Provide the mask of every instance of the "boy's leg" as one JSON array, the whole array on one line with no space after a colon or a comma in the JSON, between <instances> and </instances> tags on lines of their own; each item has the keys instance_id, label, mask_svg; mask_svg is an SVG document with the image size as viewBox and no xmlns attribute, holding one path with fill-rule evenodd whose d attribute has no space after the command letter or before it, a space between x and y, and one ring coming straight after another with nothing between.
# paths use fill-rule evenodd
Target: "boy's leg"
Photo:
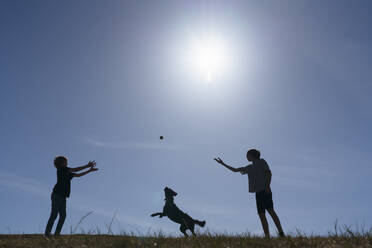
<instances>
[{"instance_id":1,"label":"boy's leg","mask_svg":"<svg viewBox=\"0 0 372 248\"><path fill-rule=\"evenodd\" d=\"M270 237L268 223L265 214L265 192L263 191L259 192L256 192L256 203L258 215L259 215L263 230L266 238L268 238Z\"/></svg>"},{"instance_id":2,"label":"boy's leg","mask_svg":"<svg viewBox=\"0 0 372 248\"><path fill-rule=\"evenodd\" d=\"M259 212L259 215L261 222L265 235L266 238L269 238L270 237L268 224L265 214L265 212L261 212L260 214Z\"/></svg>"},{"instance_id":3,"label":"boy's leg","mask_svg":"<svg viewBox=\"0 0 372 248\"><path fill-rule=\"evenodd\" d=\"M55 235L59 235L60 233L66 218L66 198L62 198L64 199L61 199L61 203L58 210L59 216L59 220L55 231Z\"/></svg>"},{"instance_id":4,"label":"boy's leg","mask_svg":"<svg viewBox=\"0 0 372 248\"><path fill-rule=\"evenodd\" d=\"M271 216L278 230L280 236L284 236L284 234L279 218L273 208L267 210Z\"/></svg>"},{"instance_id":5,"label":"boy's leg","mask_svg":"<svg viewBox=\"0 0 372 248\"><path fill-rule=\"evenodd\" d=\"M45 236L49 236L54 223L56 218L57 218L58 212L59 207L60 203L53 194L51 197L51 212L45 231Z\"/></svg>"}]
</instances>

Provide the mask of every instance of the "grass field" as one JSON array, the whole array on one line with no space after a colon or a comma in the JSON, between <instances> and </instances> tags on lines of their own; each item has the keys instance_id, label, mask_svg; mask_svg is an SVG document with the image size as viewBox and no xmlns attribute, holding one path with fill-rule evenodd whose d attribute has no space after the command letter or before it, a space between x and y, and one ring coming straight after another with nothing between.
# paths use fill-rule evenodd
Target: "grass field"
<instances>
[{"instance_id":1,"label":"grass field","mask_svg":"<svg viewBox=\"0 0 372 248\"><path fill-rule=\"evenodd\" d=\"M182 247L186 248L191 247L231 248L236 247L297 247L305 248L312 247L372 247L372 235L369 233L362 234L349 232L351 233L333 234L327 237L321 237L317 236L307 237L300 235L293 237L264 239L264 238L247 235L226 236L224 235L201 235L195 238L167 237L161 234L157 235L144 237L129 235L63 235L59 237L46 240L40 235L0 235L0 248L16 248L20 247L41 248L86 248L90 247L94 248L145 247L162 247L173 248Z\"/></svg>"}]
</instances>

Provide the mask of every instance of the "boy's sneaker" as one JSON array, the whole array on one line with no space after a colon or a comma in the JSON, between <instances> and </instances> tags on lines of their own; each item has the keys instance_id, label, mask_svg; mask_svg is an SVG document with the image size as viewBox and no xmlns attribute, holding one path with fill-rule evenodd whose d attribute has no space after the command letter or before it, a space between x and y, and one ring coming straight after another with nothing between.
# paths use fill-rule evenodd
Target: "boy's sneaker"
<instances>
[{"instance_id":1,"label":"boy's sneaker","mask_svg":"<svg viewBox=\"0 0 372 248\"><path fill-rule=\"evenodd\" d=\"M42 237L46 240L48 240L49 242L50 238L50 235L44 234Z\"/></svg>"},{"instance_id":2,"label":"boy's sneaker","mask_svg":"<svg viewBox=\"0 0 372 248\"><path fill-rule=\"evenodd\" d=\"M282 238L286 237L285 236L284 232L279 232L279 236Z\"/></svg>"}]
</instances>

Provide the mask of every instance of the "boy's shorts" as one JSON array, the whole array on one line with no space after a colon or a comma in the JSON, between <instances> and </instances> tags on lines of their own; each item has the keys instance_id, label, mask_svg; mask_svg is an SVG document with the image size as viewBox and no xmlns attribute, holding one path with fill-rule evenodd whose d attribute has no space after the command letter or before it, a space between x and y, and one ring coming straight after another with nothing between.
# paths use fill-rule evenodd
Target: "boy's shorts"
<instances>
[{"instance_id":1,"label":"boy's shorts","mask_svg":"<svg viewBox=\"0 0 372 248\"><path fill-rule=\"evenodd\" d=\"M273 209L273 206L272 193L268 193L264 190L265 191L256 192L256 202L258 214L263 213L265 213L265 210L269 209Z\"/></svg>"}]
</instances>

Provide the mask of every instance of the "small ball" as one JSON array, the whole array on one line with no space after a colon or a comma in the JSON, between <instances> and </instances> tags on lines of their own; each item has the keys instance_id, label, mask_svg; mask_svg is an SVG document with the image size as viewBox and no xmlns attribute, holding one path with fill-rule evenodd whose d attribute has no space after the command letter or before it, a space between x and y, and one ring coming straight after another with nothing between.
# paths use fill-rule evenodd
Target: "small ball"
<instances>
[{"instance_id":1,"label":"small ball","mask_svg":"<svg viewBox=\"0 0 372 248\"><path fill-rule=\"evenodd\" d=\"M160 136L160 138L162 141L164 137L162 136Z\"/></svg>"}]
</instances>

